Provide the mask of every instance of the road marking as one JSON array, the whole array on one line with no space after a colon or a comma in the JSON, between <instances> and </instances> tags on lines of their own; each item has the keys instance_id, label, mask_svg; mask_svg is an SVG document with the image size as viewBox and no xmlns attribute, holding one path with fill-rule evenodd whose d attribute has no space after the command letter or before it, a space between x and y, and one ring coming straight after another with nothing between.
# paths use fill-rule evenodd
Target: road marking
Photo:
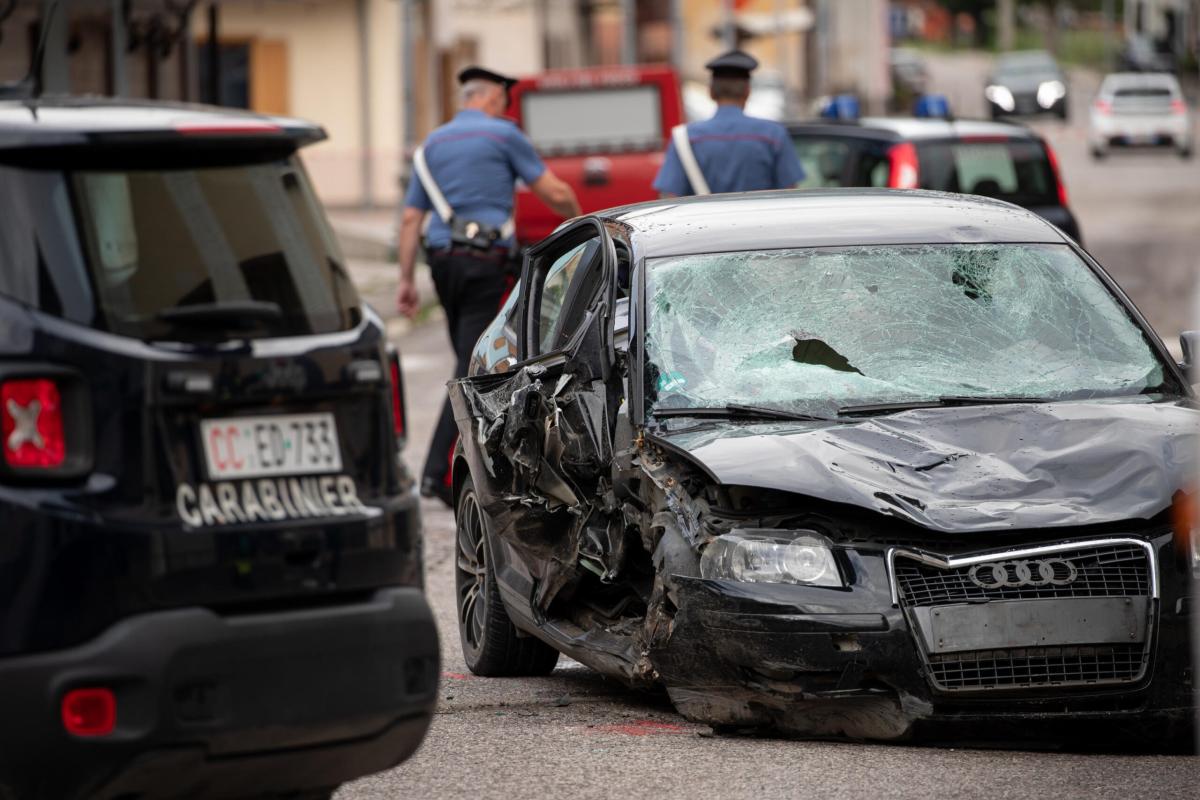
<instances>
[{"instance_id":1,"label":"road marking","mask_svg":"<svg viewBox=\"0 0 1200 800\"><path fill-rule=\"evenodd\" d=\"M628 723L618 723L592 726L587 729L589 732L618 734L632 736L675 735L688 733L686 729L679 725L648 720L639 720Z\"/></svg>"}]
</instances>

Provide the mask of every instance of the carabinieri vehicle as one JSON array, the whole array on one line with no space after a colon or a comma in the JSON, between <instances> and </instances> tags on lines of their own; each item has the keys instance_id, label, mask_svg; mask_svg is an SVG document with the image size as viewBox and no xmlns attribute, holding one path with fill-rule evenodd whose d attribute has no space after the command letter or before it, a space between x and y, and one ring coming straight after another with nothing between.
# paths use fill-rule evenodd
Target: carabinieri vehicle
<instances>
[{"instance_id":1,"label":"carabinieri vehicle","mask_svg":"<svg viewBox=\"0 0 1200 800\"><path fill-rule=\"evenodd\" d=\"M1077 242L1083 242L1079 226L1069 204L1068 194L1055 151L1040 134L1021 124L955 119L908 117L871 117L851 120L798 122L787 125L807 176L799 188L873 187L943 191L991 197L1024 207L1051 221Z\"/></svg>"},{"instance_id":2,"label":"carabinieri vehicle","mask_svg":"<svg viewBox=\"0 0 1200 800\"><path fill-rule=\"evenodd\" d=\"M438 671L437 633L423 593L420 524L412 482L398 457L404 416L398 360L388 354L381 320L360 301L296 150L325 136L308 123L198 107L95 100L31 99L0 104L0 513L0 796L26 798L327 797L340 782L392 766L416 749L431 719Z\"/></svg>"},{"instance_id":3,"label":"carabinieri vehicle","mask_svg":"<svg viewBox=\"0 0 1200 800\"><path fill-rule=\"evenodd\" d=\"M536 674L552 670L560 652L633 685L663 684L682 715L717 727L769 727L798 735L901 739L927 732L966 739L1124 734L1167 746L1184 745L1193 711L1188 629L1200 557L1191 531L1191 480L1197 411L1183 371L1126 297L1090 257L1048 221L1003 201L921 191L819 190L664 200L605 211L567 225L529 252L520 287L478 344L471 376L449 386L462 438L453 473L460 547L457 576L461 641L469 668L482 675Z\"/></svg>"}]
</instances>

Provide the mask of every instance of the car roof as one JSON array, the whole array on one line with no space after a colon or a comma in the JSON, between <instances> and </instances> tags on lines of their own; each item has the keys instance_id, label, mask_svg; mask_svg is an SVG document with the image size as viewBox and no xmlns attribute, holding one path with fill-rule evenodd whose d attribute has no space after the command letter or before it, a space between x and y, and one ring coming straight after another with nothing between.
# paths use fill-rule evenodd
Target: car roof
<instances>
[{"instance_id":1,"label":"car roof","mask_svg":"<svg viewBox=\"0 0 1200 800\"><path fill-rule=\"evenodd\" d=\"M1122 72L1107 74L1102 83L1101 88L1105 90L1117 88L1164 88L1179 89L1179 84L1177 79L1173 74L1167 73L1139 72Z\"/></svg>"},{"instance_id":2,"label":"car roof","mask_svg":"<svg viewBox=\"0 0 1200 800\"><path fill-rule=\"evenodd\" d=\"M209 140L244 143L252 142L273 143L289 142L298 147L326 138L325 131L319 126L298 119L257 114L241 110L190 104L92 97L53 96L34 99L0 100L0 149L135 143L140 146L176 143L188 145L201 136Z\"/></svg>"},{"instance_id":3,"label":"car roof","mask_svg":"<svg viewBox=\"0 0 1200 800\"><path fill-rule=\"evenodd\" d=\"M734 251L748 251L812 247L890 244L1027 242L1034 243L1064 243L1063 234L1034 213L1002 201L966 195L914 190L841 189L833 190L785 190L664 199L606 210L596 214L624 227L639 258Z\"/></svg>"},{"instance_id":4,"label":"car roof","mask_svg":"<svg viewBox=\"0 0 1200 800\"><path fill-rule=\"evenodd\" d=\"M1045 50L1021 50L1019 51L1012 51L1000 54L997 59L997 63L1005 65L1018 64L1028 64L1032 63L1053 65L1057 63L1052 54Z\"/></svg>"},{"instance_id":5,"label":"car roof","mask_svg":"<svg viewBox=\"0 0 1200 800\"><path fill-rule=\"evenodd\" d=\"M858 135L864 138L877 138L893 140L935 140L974 137L998 137L1028 139L1038 138L1035 132L1023 125L1011 123L968 119L945 119L910 117L865 117L858 120L844 122L818 121L789 123L788 128L791 133L825 134L832 136Z\"/></svg>"}]
</instances>

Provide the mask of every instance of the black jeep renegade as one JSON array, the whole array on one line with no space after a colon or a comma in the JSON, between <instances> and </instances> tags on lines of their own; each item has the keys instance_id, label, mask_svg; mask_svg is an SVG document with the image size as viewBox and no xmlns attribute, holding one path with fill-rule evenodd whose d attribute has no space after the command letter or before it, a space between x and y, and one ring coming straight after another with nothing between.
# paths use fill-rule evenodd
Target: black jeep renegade
<instances>
[{"instance_id":1,"label":"black jeep renegade","mask_svg":"<svg viewBox=\"0 0 1200 800\"><path fill-rule=\"evenodd\" d=\"M423 593L420 523L412 482L398 458L405 416L398 360L388 352L382 322L361 302L296 151L325 134L307 123L189 106L43 98L0 105L0 798L324 797L344 781L394 765L416 750L430 721L438 672L437 632Z\"/></svg>"}]
</instances>

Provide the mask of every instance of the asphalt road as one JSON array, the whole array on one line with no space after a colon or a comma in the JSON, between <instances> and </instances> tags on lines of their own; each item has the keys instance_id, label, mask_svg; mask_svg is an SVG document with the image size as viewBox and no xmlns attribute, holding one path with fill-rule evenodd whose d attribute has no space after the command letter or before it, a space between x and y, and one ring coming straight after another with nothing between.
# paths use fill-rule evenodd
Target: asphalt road
<instances>
[{"instance_id":1,"label":"asphalt road","mask_svg":"<svg viewBox=\"0 0 1200 800\"><path fill-rule=\"evenodd\" d=\"M1200 786L1200 759L1175 756L1089 755L1068 753L961 749L713 737L707 728L682 721L661 696L629 691L564 658L550 677L531 679L483 679L469 675L459 648L453 593L453 518L437 501L423 501L429 594L442 636L443 669L440 704L430 735L419 752L400 768L351 784L338 793L338 800L381 800L395 798L543 798L672 797L756 798L973 797L1136 798L1195 797ZM1090 98L1076 89L1076 113L1071 124L1037 123L1057 148L1088 246L1126 288L1163 335L1173 336L1187 324L1200 244L1200 166L1165 156L1129 156L1093 166L1087 154L1080 113ZM418 471L451 367L448 342L437 315L425 325L394 327L402 351L412 434L406 458ZM968 58L934 63L934 72L963 114L982 83L986 61ZM393 266L357 264L354 277L379 310L391 312Z\"/></svg>"}]
</instances>

